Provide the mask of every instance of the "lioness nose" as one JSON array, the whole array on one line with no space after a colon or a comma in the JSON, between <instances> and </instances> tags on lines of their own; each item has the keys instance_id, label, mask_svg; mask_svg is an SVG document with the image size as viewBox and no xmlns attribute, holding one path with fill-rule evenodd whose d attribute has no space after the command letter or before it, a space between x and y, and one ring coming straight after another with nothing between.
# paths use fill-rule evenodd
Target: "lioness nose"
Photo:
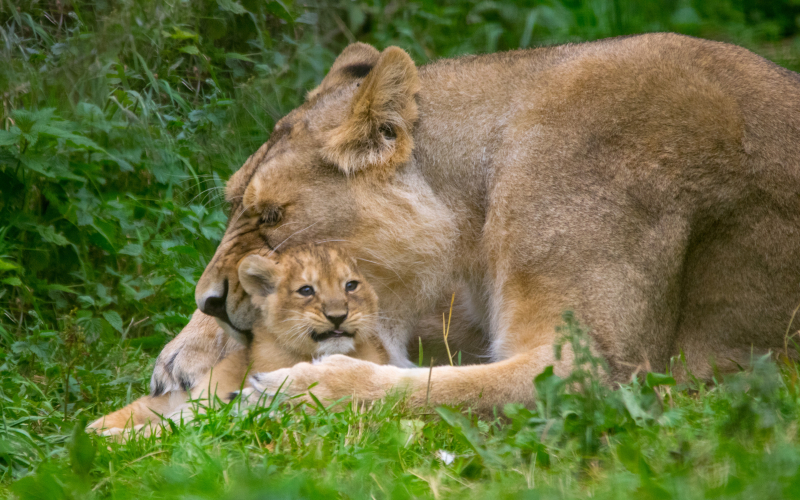
<instances>
[{"instance_id":1,"label":"lioness nose","mask_svg":"<svg viewBox=\"0 0 800 500\"><path fill-rule=\"evenodd\" d=\"M328 320L332 323L333 323L334 327L338 329L343 322L344 322L347 317L347 312L343 313L345 314L330 315L326 313L325 315Z\"/></svg>"},{"instance_id":2,"label":"lioness nose","mask_svg":"<svg viewBox=\"0 0 800 500\"><path fill-rule=\"evenodd\" d=\"M223 319L227 321L228 317L226 307L226 303L228 288L228 282L225 280L221 294L219 290L207 292L198 302L198 306L201 311L207 315Z\"/></svg>"}]
</instances>

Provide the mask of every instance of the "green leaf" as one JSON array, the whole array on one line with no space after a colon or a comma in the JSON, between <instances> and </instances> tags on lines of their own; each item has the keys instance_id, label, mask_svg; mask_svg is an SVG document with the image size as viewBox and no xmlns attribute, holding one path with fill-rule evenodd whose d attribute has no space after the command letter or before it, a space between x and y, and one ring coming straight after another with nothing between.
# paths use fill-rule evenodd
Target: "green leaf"
<instances>
[{"instance_id":1,"label":"green leaf","mask_svg":"<svg viewBox=\"0 0 800 500\"><path fill-rule=\"evenodd\" d=\"M44 289L63 292L66 293L75 294L79 293L74 290L63 285L57 284L48 284L43 287Z\"/></svg>"},{"instance_id":2,"label":"green leaf","mask_svg":"<svg viewBox=\"0 0 800 500\"><path fill-rule=\"evenodd\" d=\"M88 138L73 133L58 127L50 125L36 125L32 131L35 131L41 135L64 139L76 146L102 152L104 149Z\"/></svg>"},{"instance_id":3,"label":"green leaf","mask_svg":"<svg viewBox=\"0 0 800 500\"><path fill-rule=\"evenodd\" d=\"M173 29L174 33L171 34L166 32L163 32L164 35L174 39L180 40L193 39L198 39L198 35L192 32L184 30L176 26Z\"/></svg>"},{"instance_id":4,"label":"green leaf","mask_svg":"<svg viewBox=\"0 0 800 500\"><path fill-rule=\"evenodd\" d=\"M194 259L199 259L200 255L196 248L192 246L186 245L178 245L168 249L169 252L177 254L183 254L188 256Z\"/></svg>"},{"instance_id":5,"label":"green leaf","mask_svg":"<svg viewBox=\"0 0 800 500\"><path fill-rule=\"evenodd\" d=\"M19 267L18 266L10 262L0 259L0 271L4 271L17 269Z\"/></svg>"},{"instance_id":6,"label":"green leaf","mask_svg":"<svg viewBox=\"0 0 800 500\"><path fill-rule=\"evenodd\" d=\"M17 144L19 141L20 136L20 132L18 128L12 127L10 131L0 130L0 146L9 146Z\"/></svg>"},{"instance_id":7,"label":"green leaf","mask_svg":"<svg viewBox=\"0 0 800 500\"><path fill-rule=\"evenodd\" d=\"M652 372L648 372L646 378L646 385L651 388L659 386L672 386L676 385L676 382L672 376L664 374Z\"/></svg>"},{"instance_id":8,"label":"green leaf","mask_svg":"<svg viewBox=\"0 0 800 500\"><path fill-rule=\"evenodd\" d=\"M190 45L181 48L180 51L191 55L199 55L200 53L198 48L194 45Z\"/></svg>"},{"instance_id":9,"label":"green leaf","mask_svg":"<svg viewBox=\"0 0 800 500\"><path fill-rule=\"evenodd\" d=\"M451 428L459 436L482 458L487 465L500 465L500 460L496 455L485 446L485 442L478 429L473 426L469 419L460 413L449 409L445 407L439 407L435 410L441 417Z\"/></svg>"},{"instance_id":10,"label":"green leaf","mask_svg":"<svg viewBox=\"0 0 800 500\"><path fill-rule=\"evenodd\" d=\"M161 335L149 335L151 336L139 337L135 338L128 341L129 345L134 348L141 348L147 350L159 349L163 347L165 343L165 338Z\"/></svg>"},{"instance_id":11,"label":"green leaf","mask_svg":"<svg viewBox=\"0 0 800 500\"><path fill-rule=\"evenodd\" d=\"M85 423L82 419L75 423L69 448L70 461L73 472L80 476L86 476L91 470L96 452L95 447L91 440L84 430Z\"/></svg>"},{"instance_id":12,"label":"green leaf","mask_svg":"<svg viewBox=\"0 0 800 500\"><path fill-rule=\"evenodd\" d=\"M294 22L293 18L286 7L280 0L274 0L267 3L266 10L271 14L290 23Z\"/></svg>"},{"instance_id":13,"label":"green leaf","mask_svg":"<svg viewBox=\"0 0 800 500\"><path fill-rule=\"evenodd\" d=\"M235 59L253 63L256 62L249 57L245 55L237 53L230 52L225 54L226 59Z\"/></svg>"},{"instance_id":14,"label":"green leaf","mask_svg":"<svg viewBox=\"0 0 800 500\"><path fill-rule=\"evenodd\" d=\"M60 233L55 230L54 226L36 226L37 231L44 241L50 243L54 244L58 246L64 246L70 243L69 240Z\"/></svg>"},{"instance_id":15,"label":"green leaf","mask_svg":"<svg viewBox=\"0 0 800 500\"><path fill-rule=\"evenodd\" d=\"M233 13L234 14L239 15L247 13L247 10L240 4L231 0L217 0L217 3L221 10Z\"/></svg>"},{"instance_id":16,"label":"green leaf","mask_svg":"<svg viewBox=\"0 0 800 500\"><path fill-rule=\"evenodd\" d=\"M636 396L629 387L620 387L619 390L621 393L623 402L631 417L638 426L645 426L653 417L644 410Z\"/></svg>"},{"instance_id":17,"label":"green leaf","mask_svg":"<svg viewBox=\"0 0 800 500\"><path fill-rule=\"evenodd\" d=\"M139 244L129 243L117 253L131 256L136 257L141 255L143 251L143 247Z\"/></svg>"},{"instance_id":18,"label":"green leaf","mask_svg":"<svg viewBox=\"0 0 800 500\"><path fill-rule=\"evenodd\" d=\"M64 489L56 478L48 470L43 470L33 474L29 475L11 484L10 488L21 500L38 499L45 499L68 498Z\"/></svg>"},{"instance_id":19,"label":"green leaf","mask_svg":"<svg viewBox=\"0 0 800 500\"><path fill-rule=\"evenodd\" d=\"M318 24L318 14L314 12L306 12L301 15L295 20L296 23L314 25Z\"/></svg>"},{"instance_id":20,"label":"green leaf","mask_svg":"<svg viewBox=\"0 0 800 500\"><path fill-rule=\"evenodd\" d=\"M120 333L124 332L122 317L115 311L106 311L102 313L103 316L114 329Z\"/></svg>"},{"instance_id":21,"label":"green leaf","mask_svg":"<svg viewBox=\"0 0 800 500\"><path fill-rule=\"evenodd\" d=\"M31 157L27 155L23 155L21 159L22 165L27 169L49 178L56 178L55 174L51 171L47 163L41 158Z\"/></svg>"},{"instance_id":22,"label":"green leaf","mask_svg":"<svg viewBox=\"0 0 800 500\"><path fill-rule=\"evenodd\" d=\"M88 213L81 210L76 211L77 226L82 226L91 225L94 220L92 215Z\"/></svg>"},{"instance_id":23,"label":"green leaf","mask_svg":"<svg viewBox=\"0 0 800 500\"><path fill-rule=\"evenodd\" d=\"M7 284L13 286L22 286L22 282L19 278L15 277L11 277L2 280L2 283Z\"/></svg>"}]
</instances>

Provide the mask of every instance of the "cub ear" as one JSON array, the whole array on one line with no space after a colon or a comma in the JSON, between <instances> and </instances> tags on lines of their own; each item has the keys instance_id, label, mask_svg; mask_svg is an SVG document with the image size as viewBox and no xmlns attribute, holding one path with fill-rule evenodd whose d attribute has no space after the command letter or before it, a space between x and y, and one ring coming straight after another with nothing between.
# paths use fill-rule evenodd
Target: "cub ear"
<instances>
[{"instance_id":1,"label":"cub ear","mask_svg":"<svg viewBox=\"0 0 800 500\"><path fill-rule=\"evenodd\" d=\"M398 47L389 47L381 53L375 65L360 84L342 123L330 131L322 149L327 159L338 166L345 174L350 175L363 170L379 168L385 172L409 160L414 145L412 133L418 114L415 96L420 88L417 68L408 54Z\"/></svg>"},{"instance_id":2,"label":"cub ear","mask_svg":"<svg viewBox=\"0 0 800 500\"><path fill-rule=\"evenodd\" d=\"M247 293L252 296L265 296L275 292L276 290L278 278L278 264L270 259L254 254L246 257L240 264L238 269L239 281Z\"/></svg>"}]
</instances>

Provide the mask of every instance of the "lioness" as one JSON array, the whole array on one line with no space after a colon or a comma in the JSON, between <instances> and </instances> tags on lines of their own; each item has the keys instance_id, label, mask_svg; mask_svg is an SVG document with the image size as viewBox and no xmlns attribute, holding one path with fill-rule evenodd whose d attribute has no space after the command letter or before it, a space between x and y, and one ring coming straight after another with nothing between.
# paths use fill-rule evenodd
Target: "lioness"
<instances>
[{"instance_id":1,"label":"lioness","mask_svg":"<svg viewBox=\"0 0 800 500\"><path fill-rule=\"evenodd\" d=\"M269 258L254 253L243 259L238 269L239 281L260 313L253 327L253 340L249 348L235 351L216 364L189 393L181 389L157 396L146 396L119 410L101 418L89 425L89 429L102 430L107 435L118 434L130 427L138 428L159 420L161 416L188 418L191 414L187 399L214 401L217 396L228 401L241 388L251 386L246 379L247 370L268 372L332 354L346 354L381 365L387 361L386 352L376 335L378 304L377 295L358 270L354 259L338 248L328 245L301 245Z\"/></svg>"},{"instance_id":2,"label":"lioness","mask_svg":"<svg viewBox=\"0 0 800 500\"><path fill-rule=\"evenodd\" d=\"M225 235L196 288L197 306L231 335L248 337L257 315L237 274L237 263L246 255L289 242L344 240L353 249L368 280L375 284L381 305L379 332L393 367L331 356L322 363L282 369L259 377L260 387L271 393L288 376L295 394L316 381L315 395L379 398L392 386L406 387L415 403L425 400L429 371L409 368L405 349L420 318L457 287L475 331L489 339L492 364L433 368L429 393L431 403L466 403L482 410L509 402L533 402L532 378L549 364L562 374L571 367L570 351L556 361L552 345L564 310L572 309L589 329L596 351L608 360L608 381L626 379L638 367L665 370L672 356L684 353L687 368L701 378L745 364L752 354L783 347L783 336L800 296L800 77L742 48L673 34L649 34L585 43L437 61L418 68L400 47L379 51L360 42L347 47L303 104L278 122L270 138L227 183L231 218ZM225 348L220 328L198 320L189 325L161 354L151 383L155 394L195 382Z\"/></svg>"}]
</instances>

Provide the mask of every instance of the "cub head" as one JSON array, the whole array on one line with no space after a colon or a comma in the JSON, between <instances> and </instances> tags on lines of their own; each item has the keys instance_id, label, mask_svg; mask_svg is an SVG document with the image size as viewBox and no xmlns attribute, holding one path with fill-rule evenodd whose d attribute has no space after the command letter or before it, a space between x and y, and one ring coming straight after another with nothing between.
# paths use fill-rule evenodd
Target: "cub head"
<instances>
[{"instance_id":1,"label":"cub head","mask_svg":"<svg viewBox=\"0 0 800 500\"><path fill-rule=\"evenodd\" d=\"M243 259L239 267L239 281L251 298L252 303L263 312L252 328L255 341L262 335L268 335L283 348L308 358L334 354L347 354L376 334L378 303L376 294L356 267L356 261L341 249L330 245L306 244L269 257L252 254Z\"/></svg>"},{"instance_id":2,"label":"cub head","mask_svg":"<svg viewBox=\"0 0 800 500\"><path fill-rule=\"evenodd\" d=\"M330 240L347 240L356 248L363 248L362 243L382 231L387 232L385 247L397 249L420 248L418 243L402 242L415 236L413 228L435 211L419 200L425 181L409 181L414 143L412 133L418 117L416 95L420 87L416 66L406 52L394 46L381 52L368 45L357 43L347 47L337 59L319 87L308 93L305 103L278 122L270 138L228 182L225 195L230 205L229 224L217 251L197 285L196 301L200 310L214 317L229 334L241 339L249 335L256 313L247 297L248 289L239 283L238 263L247 255L269 250L280 251L283 246ZM416 231L429 237L431 229Z\"/></svg>"}]
</instances>

